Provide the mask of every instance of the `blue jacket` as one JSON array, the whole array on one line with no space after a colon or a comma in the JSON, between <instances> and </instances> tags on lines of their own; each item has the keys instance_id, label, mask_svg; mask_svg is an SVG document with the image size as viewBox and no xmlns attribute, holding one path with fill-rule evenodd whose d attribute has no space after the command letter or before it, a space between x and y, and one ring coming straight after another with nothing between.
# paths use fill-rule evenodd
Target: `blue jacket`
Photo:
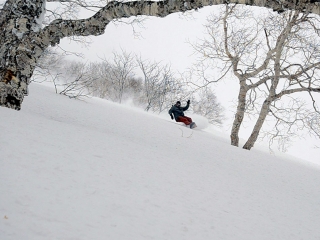
<instances>
[{"instance_id":1,"label":"blue jacket","mask_svg":"<svg viewBox=\"0 0 320 240\"><path fill-rule=\"evenodd\" d=\"M184 107L179 106L175 105L173 105L169 111L168 110L169 115L173 114L176 121L179 116L184 116L184 111L186 111L189 107L189 103L186 103L188 104Z\"/></svg>"}]
</instances>

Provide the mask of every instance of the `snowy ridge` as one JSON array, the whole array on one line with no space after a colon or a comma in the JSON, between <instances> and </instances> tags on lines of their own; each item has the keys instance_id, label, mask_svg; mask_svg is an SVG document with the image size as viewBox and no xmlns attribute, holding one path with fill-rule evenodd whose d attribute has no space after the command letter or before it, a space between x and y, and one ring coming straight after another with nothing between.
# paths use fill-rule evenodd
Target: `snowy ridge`
<instances>
[{"instance_id":1,"label":"snowy ridge","mask_svg":"<svg viewBox=\"0 0 320 240\"><path fill-rule=\"evenodd\" d=\"M138 240L143 239L198 240L215 239L220 240L243 239L247 240L296 239L316 240L320 238L320 169L314 165L277 157L258 151L248 151L230 146L228 142L219 137L204 131L194 131L154 115L99 99L90 99L86 102L73 100L54 94L52 89L33 83L30 87L30 96L25 99L23 109L19 112L4 108L0 109L1 146L0 157L0 240L41 240L45 239L78 240Z\"/></svg>"}]
</instances>

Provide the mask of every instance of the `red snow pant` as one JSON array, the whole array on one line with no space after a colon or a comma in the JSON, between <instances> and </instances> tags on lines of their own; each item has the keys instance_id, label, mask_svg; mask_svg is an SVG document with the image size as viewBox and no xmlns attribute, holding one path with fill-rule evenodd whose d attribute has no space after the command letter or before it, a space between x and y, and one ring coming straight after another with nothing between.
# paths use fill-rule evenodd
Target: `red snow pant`
<instances>
[{"instance_id":1,"label":"red snow pant","mask_svg":"<svg viewBox=\"0 0 320 240\"><path fill-rule=\"evenodd\" d=\"M192 119L188 117L184 116L179 116L176 120L176 122L182 122L187 125L190 125L192 123Z\"/></svg>"}]
</instances>

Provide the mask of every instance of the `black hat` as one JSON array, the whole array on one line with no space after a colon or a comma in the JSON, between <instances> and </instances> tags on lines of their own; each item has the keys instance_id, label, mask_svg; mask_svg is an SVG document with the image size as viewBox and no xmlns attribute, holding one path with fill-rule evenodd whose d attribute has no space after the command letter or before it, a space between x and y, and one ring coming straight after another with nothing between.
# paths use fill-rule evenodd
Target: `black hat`
<instances>
[{"instance_id":1,"label":"black hat","mask_svg":"<svg viewBox=\"0 0 320 240\"><path fill-rule=\"evenodd\" d=\"M181 104L181 102L179 101L177 101L176 104Z\"/></svg>"}]
</instances>

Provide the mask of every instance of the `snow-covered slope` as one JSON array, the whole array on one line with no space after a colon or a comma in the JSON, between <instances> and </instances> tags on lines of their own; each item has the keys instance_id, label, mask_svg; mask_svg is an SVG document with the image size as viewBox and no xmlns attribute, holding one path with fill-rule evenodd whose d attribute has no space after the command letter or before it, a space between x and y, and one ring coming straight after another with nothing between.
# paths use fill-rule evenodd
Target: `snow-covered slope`
<instances>
[{"instance_id":1,"label":"snow-covered slope","mask_svg":"<svg viewBox=\"0 0 320 240\"><path fill-rule=\"evenodd\" d=\"M174 122L139 110L97 99L90 99L86 102L73 100L53 93L52 89L36 84L31 84L30 96L26 98L21 112L0 108L0 240L15 240L138 240L142 239L195 240L215 239L220 240L304 239L309 240L320 239L320 170L317 166L288 159L274 157L258 151L248 151L233 147L224 139L199 129L193 131Z\"/></svg>"}]
</instances>

